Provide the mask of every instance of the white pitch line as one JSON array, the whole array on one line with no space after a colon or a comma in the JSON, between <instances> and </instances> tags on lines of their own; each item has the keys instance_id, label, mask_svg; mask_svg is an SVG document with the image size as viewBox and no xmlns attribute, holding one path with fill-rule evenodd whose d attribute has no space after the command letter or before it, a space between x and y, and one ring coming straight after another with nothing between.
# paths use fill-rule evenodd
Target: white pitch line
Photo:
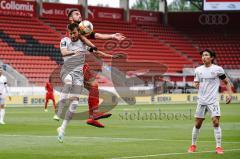
<instances>
[{"instance_id":1,"label":"white pitch line","mask_svg":"<svg viewBox=\"0 0 240 159\"><path fill-rule=\"evenodd\" d=\"M199 151L201 152L187 153L189 152L175 153L170 153L156 154L150 155L134 156L119 157L109 158L110 159L126 159L141 158L147 158L151 157L164 156L178 155L193 154L209 153L213 153L216 151ZM227 149L229 150L224 150L224 152L239 151L240 151L240 149Z\"/></svg>"},{"instance_id":2,"label":"white pitch line","mask_svg":"<svg viewBox=\"0 0 240 159\"><path fill-rule=\"evenodd\" d=\"M76 136L66 136L66 138L75 139L95 139L112 140L117 140L134 141L160 141L177 142L191 142L191 140L181 140L165 139L158 139L142 138L125 138L109 137L100 137L102 136L96 137L92 137ZM10 137L30 137L47 138L56 138L57 134L56 136L46 136L42 135L44 136L38 135L26 135L4 134L0 134L0 137L5 137L3 136ZM221 143L234 144L239 144L240 142L237 141L235 142L228 141L224 142L224 141ZM215 141L199 141L197 142L201 142L206 143L204 142L210 143L208 142L212 143L215 143Z\"/></svg>"}]
</instances>

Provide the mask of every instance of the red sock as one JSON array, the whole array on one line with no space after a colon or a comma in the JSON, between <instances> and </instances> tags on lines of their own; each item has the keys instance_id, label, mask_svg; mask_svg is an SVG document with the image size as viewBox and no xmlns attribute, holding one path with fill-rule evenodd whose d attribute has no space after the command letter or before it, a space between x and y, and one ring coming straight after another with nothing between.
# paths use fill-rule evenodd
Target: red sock
<instances>
[{"instance_id":1,"label":"red sock","mask_svg":"<svg viewBox=\"0 0 240 159\"><path fill-rule=\"evenodd\" d=\"M46 98L45 101L45 109L47 109L48 101L50 99Z\"/></svg>"},{"instance_id":2,"label":"red sock","mask_svg":"<svg viewBox=\"0 0 240 159\"><path fill-rule=\"evenodd\" d=\"M54 108L56 111L56 103L54 98L52 99Z\"/></svg>"},{"instance_id":3,"label":"red sock","mask_svg":"<svg viewBox=\"0 0 240 159\"><path fill-rule=\"evenodd\" d=\"M89 115L92 115L95 110L98 110L99 102L99 94L98 85L91 85L89 89L88 106L89 104Z\"/></svg>"}]
</instances>

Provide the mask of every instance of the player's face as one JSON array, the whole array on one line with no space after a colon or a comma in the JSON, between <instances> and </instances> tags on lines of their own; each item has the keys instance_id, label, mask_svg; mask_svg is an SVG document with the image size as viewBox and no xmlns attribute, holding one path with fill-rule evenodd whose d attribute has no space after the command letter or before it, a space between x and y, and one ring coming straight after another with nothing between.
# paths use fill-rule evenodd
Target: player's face
<instances>
[{"instance_id":1,"label":"player's face","mask_svg":"<svg viewBox=\"0 0 240 159\"><path fill-rule=\"evenodd\" d=\"M73 42L78 40L79 34L78 30L76 27L73 31L69 31L70 37L71 37L71 41L73 41Z\"/></svg>"},{"instance_id":2,"label":"player's face","mask_svg":"<svg viewBox=\"0 0 240 159\"><path fill-rule=\"evenodd\" d=\"M213 59L210 55L211 54L207 52L203 52L202 56L202 60L204 64L210 64Z\"/></svg>"},{"instance_id":3,"label":"player's face","mask_svg":"<svg viewBox=\"0 0 240 159\"><path fill-rule=\"evenodd\" d=\"M72 18L73 22L75 22L80 23L82 20L81 13L78 11L74 11L72 14Z\"/></svg>"}]
</instances>

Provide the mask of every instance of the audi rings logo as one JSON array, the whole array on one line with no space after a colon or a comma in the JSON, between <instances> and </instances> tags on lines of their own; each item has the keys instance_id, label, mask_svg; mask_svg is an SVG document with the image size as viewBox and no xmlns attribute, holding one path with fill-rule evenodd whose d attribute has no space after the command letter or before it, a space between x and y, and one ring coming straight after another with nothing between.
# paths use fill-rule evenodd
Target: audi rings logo
<instances>
[{"instance_id":1,"label":"audi rings logo","mask_svg":"<svg viewBox=\"0 0 240 159\"><path fill-rule=\"evenodd\" d=\"M203 25L225 25L229 23L229 16L226 14L203 14L199 16L199 23Z\"/></svg>"}]
</instances>

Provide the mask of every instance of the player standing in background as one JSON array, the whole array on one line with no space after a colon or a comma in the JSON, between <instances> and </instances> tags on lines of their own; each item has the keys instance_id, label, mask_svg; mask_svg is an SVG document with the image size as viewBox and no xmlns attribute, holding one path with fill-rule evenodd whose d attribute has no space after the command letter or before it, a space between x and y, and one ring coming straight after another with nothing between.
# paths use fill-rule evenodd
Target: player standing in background
<instances>
[{"instance_id":1,"label":"player standing in background","mask_svg":"<svg viewBox=\"0 0 240 159\"><path fill-rule=\"evenodd\" d=\"M4 120L5 114L5 98L6 94L8 95L9 99L10 100L11 100L11 96L10 98L7 84L7 78L3 75L3 71L1 65L0 68L0 124L5 124Z\"/></svg>"},{"instance_id":2,"label":"player standing in background","mask_svg":"<svg viewBox=\"0 0 240 159\"><path fill-rule=\"evenodd\" d=\"M56 110L56 106L54 94L52 85L51 84L51 80L49 79L50 80L46 82L45 88L46 92L45 101L45 110L43 111L47 112L48 111L47 106L48 108L48 101L51 99L53 102L54 110Z\"/></svg>"},{"instance_id":3,"label":"player standing in background","mask_svg":"<svg viewBox=\"0 0 240 159\"><path fill-rule=\"evenodd\" d=\"M228 94L226 102L228 105L231 101L231 97L232 91L231 85L224 72L223 68L217 65L213 64L214 60L216 57L215 53L210 50L206 49L199 54L202 56L203 65L196 68L195 71L194 85L198 90L198 100L195 117L195 126L193 127L192 134L192 145L189 147L188 152L195 152L196 150L196 142L200 129L205 118L206 111L207 112L209 112L211 116L214 130L214 134L216 142L216 153L219 154L223 154L223 150L221 144L222 136L222 132L220 126L220 117L221 115L219 103L218 99L219 93L218 94L220 83L220 79L227 87Z\"/></svg>"},{"instance_id":4,"label":"player standing in background","mask_svg":"<svg viewBox=\"0 0 240 159\"><path fill-rule=\"evenodd\" d=\"M110 117L111 115L112 114L108 113L99 112L98 108L99 106L99 95L98 84L96 80L95 81L95 76L93 72L90 68L89 64L85 62L83 69L84 77L84 86L89 92L88 102L89 110L89 119L87 119L87 124L92 125L98 127L103 127L105 126L98 121L97 122L98 119ZM126 37L119 33L111 34L103 34L92 32L91 34L87 36L88 38L93 39L103 39L107 40L109 39L122 40L126 39L124 38ZM75 9L72 9L68 14L68 18L70 23L75 23L79 24L82 20L81 14L79 10ZM59 120L59 118L56 114L54 117L55 120ZM61 110L61 102L58 109Z\"/></svg>"}]
</instances>

